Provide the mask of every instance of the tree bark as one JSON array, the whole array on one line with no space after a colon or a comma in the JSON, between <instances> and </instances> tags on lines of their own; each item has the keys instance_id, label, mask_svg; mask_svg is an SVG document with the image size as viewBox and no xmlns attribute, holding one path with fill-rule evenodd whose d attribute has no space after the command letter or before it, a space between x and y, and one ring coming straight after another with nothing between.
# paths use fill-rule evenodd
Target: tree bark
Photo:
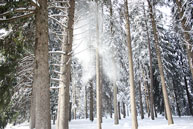
<instances>
[{"instance_id":1,"label":"tree bark","mask_svg":"<svg viewBox=\"0 0 193 129\"><path fill-rule=\"evenodd\" d=\"M69 121L71 121L71 112L72 106L72 102L70 102L69 105Z\"/></svg>"},{"instance_id":2,"label":"tree bark","mask_svg":"<svg viewBox=\"0 0 193 129\"><path fill-rule=\"evenodd\" d=\"M121 106L119 101L118 104L118 109L119 115L119 119L121 119Z\"/></svg>"},{"instance_id":3,"label":"tree bark","mask_svg":"<svg viewBox=\"0 0 193 129\"><path fill-rule=\"evenodd\" d=\"M35 17L36 21L36 35L35 54L35 66L34 77L35 75L34 82L35 89L36 95L35 93L36 102L35 107L36 105L36 109L35 114L36 112L35 128L38 129L51 129L51 125L50 106L50 90L49 75L48 56L48 17L47 0L38 0L38 2L40 6L39 8L36 8L36 13Z\"/></svg>"},{"instance_id":4,"label":"tree bark","mask_svg":"<svg viewBox=\"0 0 193 129\"><path fill-rule=\"evenodd\" d=\"M179 117L181 117L181 114L178 102L177 89L175 88L175 84L174 79L172 79L173 83L174 94L176 105L177 112Z\"/></svg>"},{"instance_id":5,"label":"tree bark","mask_svg":"<svg viewBox=\"0 0 193 129\"><path fill-rule=\"evenodd\" d=\"M183 18L184 13L184 9L183 9L181 1L177 0L175 1L178 7L179 16L180 17L178 18L183 20L180 20L181 22L182 27L184 31L183 34L184 32L184 37L186 41L185 45L186 47L187 54L189 66L191 71L192 77L193 79L193 50L192 52L193 47L192 47L190 35L187 31L191 31L190 30L191 27L187 27L186 24L186 18Z\"/></svg>"},{"instance_id":6,"label":"tree bark","mask_svg":"<svg viewBox=\"0 0 193 129\"><path fill-rule=\"evenodd\" d=\"M73 89L73 103L74 107L73 112L73 119L76 119L76 107L77 109L76 105L77 107L76 102L76 87L73 83L72 87Z\"/></svg>"},{"instance_id":7,"label":"tree bark","mask_svg":"<svg viewBox=\"0 0 193 129\"><path fill-rule=\"evenodd\" d=\"M150 86L150 105L151 119L154 120L154 114L153 107L154 103L153 88L153 74L152 63L152 59L151 48L149 34L147 22L146 18L145 21L145 23L147 36L148 48L149 54L150 68L150 81L151 79ZM145 19L146 17L146 13L144 5L143 6L144 13Z\"/></svg>"},{"instance_id":8,"label":"tree bark","mask_svg":"<svg viewBox=\"0 0 193 129\"><path fill-rule=\"evenodd\" d=\"M89 118L88 117L87 104L87 89L85 85L85 119Z\"/></svg>"},{"instance_id":9,"label":"tree bark","mask_svg":"<svg viewBox=\"0 0 193 129\"><path fill-rule=\"evenodd\" d=\"M100 67L99 52L99 36L100 38L99 33L99 16L98 18L99 12L99 8L98 10L99 6L98 8L99 5L98 0L96 0L96 23L97 21L96 26L96 44L97 42L96 47L96 88L97 104L97 129L102 129L101 122L101 92L102 88L101 90L100 79L100 69L99 65Z\"/></svg>"},{"instance_id":10,"label":"tree bark","mask_svg":"<svg viewBox=\"0 0 193 129\"><path fill-rule=\"evenodd\" d=\"M110 118L112 118L112 113L113 115L112 110L112 95L110 95L110 100L109 101L110 105L109 106Z\"/></svg>"},{"instance_id":11,"label":"tree bark","mask_svg":"<svg viewBox=\"0 0 193 129\"><path fill-rule=\"evenodd\" d=\"M122 103L123 107L123 118L126 118L126 114L125 103L124 102Z\"/></svg>"},{"instance_id":12,"label":"tree bark","mask_svg":"<svg viewBox=\"0 0 193 129\"><path fill-rule=\"evenodd\" d=\"M127 36L128 50L129 51L128 55L129 59L129 69L130 85L130 99L131 105L132 121L132 129L136 129L138 128L137 115L136 108L135 93L134 78L133 66L132 51L131 41L130 28L130 22L129 17L128 6L128 2L129 1L125 0L125 4L126 8L125 14L126 20L125 18L126 22L126 31L127 35L125 36Z\"/></svg>"},{"instance_id":13,"label":"tree bark","mask_svg":"<svg viewBox=\"0 0 193 129\"><path fill-rule=\"evenodd\" d=\"M193 117L193 113L192 106L191 97L189 92L188 87L186 76L184 76L184 79L186 91L188 102L190 113Z\"/></svg>"},{"instance_id":14,"label":"tree bark","mask_svg":"<svg viewBox=\"0 0 193 129\"><path fill-rule=\"evenodd\" d=\"M147 0L149 6L150 12L150 16L152 21L152 25L154 36L155 42L156 52L158 60L158 65L161 78L162 89L163 93L165 108L166 108L166 112L168 120L168 123L169 125L174 123L173 120L171 111L170 107L169 102L167 91L165 83L164 73L163 71L163 67L161 59L160 49L159 47L158 36L156 27L156 23L154 18L152 6L150 2L150 0Z\"/></svg>"},{"instance_id":15,"label":"tree bark","mask_svg":"<svg viewBox=\"0 0 193 129\"><path fill-rule=\"evenodd\" d=\"M94 112L93 105L93 85L91 80L90 83L90 121L93 121L94 120L93 113Z\"/></svg>"},{"instance_id":16,"label":"tree bark","mask_svg":"<svg viewBox=\"0 0 193 129\"><path fill-rule=\"evenodd\" d=\"M35 116L36 112L35 114L36 103L35 100L36 100L35 96L36 92L35 91L35 86L33 82L32 94L31 97L31 102L30 115L30 129L34 129L35 127L35 118L36 120Z\"/></svg>"},{"instance_id":17,"label":"tree bark","mask_svg":"<svg viewBox=\"0 0 193 129\"><path fill-rule=\"evenodd\" d=\"M114 82L113 89L113 96L114 110L114 123L115 125L119 124L119 120L118 111L117 98L117 87L115 83Z\"/></svg>"},{"instance_id":18,"label":"tree bark","mask_svg":"<svg viewBox=\"0 0 193 129\"><path fill-rule=\"evenodd\" d=\"M61 81L60 82L60 89L59 94L60 92L59 99L59 114L58 125L57 129L68 129L69 127L69 92L70 78L71 70L71 66L70 57L72 56L68 54L71 53L72 49L73 35L74 14L75 6L75 0L70 0L69 5L70 3L70 6L68 12L68 17L69 19L68 24L68 28L65 29L66 34L64 37L64 42L62 45L62 51L66 52L67 53L66 55L62 54L61 59L61 63L64 65L62 65L60 70L61 72L60 80L63 80Z\"/></svg>"},{"instance_id":19,"label":"tree bark","mask_svg":"<svg viewBox=\"0 0 193 129\"><path fill-rule=\"evenodd\" d=\"M148 113L148 117L150 116L150 112L149 99L150 101L149 96L149 89L147 85L147 82L145 78L147 78L145 76L145 72L144 71L146 70L143 70L142 74L143 72L143 77L145 90L145 96L146 108L146 112Z\"/></svg>"},{"instance_id":20,"label":"tree bark","mask_svg":"<svg viewBox=\"0 0 193 129\"><path fill-rule=\"evenodd\" d=\"M139 80L139 91L140 105L140 109L141 119L144 119L144 115L143 106L142 98L141 89L141 84Z\"/></svg>"}]
</instances>

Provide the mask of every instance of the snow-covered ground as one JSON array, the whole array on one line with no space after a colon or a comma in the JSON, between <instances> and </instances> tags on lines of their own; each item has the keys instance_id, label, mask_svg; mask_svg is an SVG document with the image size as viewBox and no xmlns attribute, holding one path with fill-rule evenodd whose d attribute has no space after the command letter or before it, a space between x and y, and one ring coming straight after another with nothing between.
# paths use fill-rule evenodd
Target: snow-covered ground
<instances>
[{"instance_id":1,"label":"snow-covered ground","mask_svg":"<svg viewBox=\"0 0 193 129\"><path fill-rule=\"evenodd\" d=\"M184 117L178 118L180 117L174 117L174 125L167 125L167 121L163 118L165 117L160 117L155 120L154 121L147 118L143 119L145 120L138 119L139 128L137 129L193 129L193 117ZM103 123L102 125L103 129L130 129L131 127L131 119L130 117L125 119L120 120L120 124L118 125L114 125L113 123L113 119L109 119L103 118ZM96 129L96 119L94 122L90 122L87 118L87 120L82 119L80 120L72 120L70 123L70 129ZM13 126L9 125L5 128L8 129L29 129L29 123L22 123L24 124ZM55 125L52 125L52 129L55 129Z\"/></svg>"}]
</instances>

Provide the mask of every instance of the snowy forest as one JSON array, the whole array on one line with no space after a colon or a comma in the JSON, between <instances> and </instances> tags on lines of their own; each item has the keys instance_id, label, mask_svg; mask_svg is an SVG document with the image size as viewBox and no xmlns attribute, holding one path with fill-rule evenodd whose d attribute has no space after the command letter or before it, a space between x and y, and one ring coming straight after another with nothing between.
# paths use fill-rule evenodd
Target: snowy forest
<instances>
[{"instance_id":1,"label":"snowy forest","mask_svg":"<svg viewBox=\"0 0 193 129\"><path fill-rule=\"evenodd\" d=\"M0 129L192 129L193 125L193 11L193 0L0 0Z\"/></svg>"}]
</instances>

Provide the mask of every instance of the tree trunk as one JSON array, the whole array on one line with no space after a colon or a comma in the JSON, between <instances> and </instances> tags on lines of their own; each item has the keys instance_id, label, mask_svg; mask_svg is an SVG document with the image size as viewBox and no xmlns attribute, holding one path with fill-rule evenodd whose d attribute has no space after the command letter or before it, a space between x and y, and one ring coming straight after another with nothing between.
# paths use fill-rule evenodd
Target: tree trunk
<instances>
[{"instance_id":1,"label":"tree trunk","mask_svg":"<svg viewBox=\"0 0 193 129\"><path fill-rule=\"evenodd\" d=\"M145 78L146 78L145 75L144 71L145 71L144 69L143 71L142 74L143 72L143 77L145 90L145 95L146 107L146 111L148 114L148 118L150 116L150 112L149 99L149 89L147 85L147 82Z\"/></svg>"},{"instance_id":2,"label":"tree trunk","mask_svg":"<svg viewBox=\"0 0 193 129\"><path fill-rule=\"evenodd\" d=\"M151 79L150 86L150 105L151 119L154 120L154 114L153 107L154 103L153 88L153 76L152 61L151 48L149 34L148 29L147 20L145 20L146 31L147 33L147 37L148 41L147 39L148 45L149 56L150 66L150 81ZM145 19L146 17L146 13L144 5L143 6L144 13Z\"/></svg>"},{"instance_id":3,"label":"tree trunk","mask_svg":"<svg viewBox=\"0 0 193 129\"><path fill-rule=\"evenodd\" d=\"M119 115L119 119L121 119L121 109L120 111L121 107L120 102L118 102L118 109Z\"/></svg>"},{"instance_id":4,"label":"tree trunk","mask_svg":"<svg viewBox=\"0 0 193 129\"><path fill-rule=\"evenodd\" d=\"M49 75L48 56L48 17L47 0L39 0L38 2L40 6L39 8L36 8L36 17L35 15L36 23L36 35L35 54L35 66L34 77L35 75L34 82L35 89L36 95L35 93L36 102L35 106L36 106L35 116L36 120L35 121L35 125L36 129L51 129L51 125L50 106L50 90Z\"/></svg>"},{"instance_id":5,"label":"tree trunk","mask_svg":"<svg viewBox=\"0 0 193 129\"><path fill-rule=\"evenodd\" d=\"M169 102L167 91L165 83L164 73L163 70L163 66L162 64L160 50L158 40L158 36L156 27L156 23L154 18L152 6L150 2L150 0L147 0L148 2L149 7L150 11L150 16L152 21L152 25L154 36L155 42L156 52L158 60L158 65L161 78L162 89L163 93L165 108L166 108L166 112L168 120L168 123L169 125L174 123L173 120L171 111L170 107Z\"/></svg>"},{"instance_id":6,"label":"tree trunk","mask_svg":"<svg viewBox=\"0 0 193 129\"><path fill-rule=\"evenodd\" d=\"M117 98L117 87L114 81L113 92L113 96L114 110L114 123L115 125L119 124L119 120L118 111Z\"/></svg>"},{"instance_id":7,"label":"tree trunk","mask_svg":"<svg viewBox=\"0 0 193 129\"><path fill-rule=\"evenodd\" d=\"M56 115L54 115L53 118L53 125L55 125Z\"/></svg>"},{"instance_id":8,"label":"tree trunk","mask_svg":"<svg viewBox=\"0 0 193 129\"><path fill-rule=\"evenodd\" d=\"M144 115L143 106L142 99L141 88L141 84L139 80L139 91L140 105L140 109L141 119L144 119Z\"/></svg>"},{"instance_id":9,"label":"tree trunk","mask_svg":"<svg viewBox=\"0 0 193 129\"><path fill-rule=\"evenodd\" d=\"M91 80L90 83L90 121L93 121L94 120L93 113L94 112L93 105L93 85Z\"/></svg>"},{"instance_id":10,"label":"tree trunk","mask_svg":"<svg viewBox=\"0 0 193 129\"><path fill-rule=\"evenodd\" d=\"M69 121L71 121L71 112L72 106L72 102L70 102L69 105Z\"/></svg>"},{"instance_id":11,"label":"tree trunk","mask_svg":"<svg viewBox=\"0 0 193 129\"><path fill-rule=\"evenodd\" d=\"M130 28L130 22L129 17L128 6L128 2L129 1L125 0L125 4L126 8L125 14L126 20L125 18L126 22L126 26L127 38L128 48L129 54L128 52L129 62L129 69L130 85L130 99L131 105L132 121L132 129L136 129L138 128L137 115L136 108L135 93L134 78L133 66L132 51L131 41Z\"/></svg>"},{"instance_id":12,"label":"tree trunk","mask_svg":"<svg viewBox=\"0 0 193 129\"><path fill-rule=\"evenodd\" d=\"M68 129L69 127L69 90L70 81L71 67L71 62L69 61L71 56L69 53L71 53L72 49L73 33L74 15L75 4L75 0L70 0L69 5L70 3L70 6L68 12L68 19L69 17L68 26L67 24L68 28L64 30L66 31L64 38L64 42L62 45L62 51L63 51L68 54L66 54L67 55L62 54L61 59L61 63L63 64L61 67L60 72L61 70L60 83L60 89L59 94L60 92L59 99L59 114L58 125L57 129Z\"/></svg>"},{"instance_id":13,"label":"tree trunk","mask_svg":"<svg viewBox=\"0 0 193 129\"><path fill-rule=\"evenodd\" d=\"M179 117L181 117L181 114L178 102L177 89L175 88L175 84L174 80L172 80L173 82L174 95L175 99L177 112Z\"/></svg>"},{"instance_id":14,"label":"tree trunk","mask_svg":"<svg viewBox=\"0 0 193 129\"><path fill-rule=\"evenodd\" d=\"M184 79L186 91L188 102L190 113L193 117L193 113L192 106L191 97L189 92L188 87L186 76L184 76Z\"/></svg>"},{"instance_id":15,"label":"tree trunk","mask_svg":"<svg viewBox=\"0 0 193 129\"><path fill-rule=\"evenodd\" d=\"M110 118L112 118L112 113L113 115L112 110L112 95L110 95L110 100L109 101L110 105L109 106L110 114Z\"/></svg>"},{"instance_id":16,"label":"tree trunk","mask_svg":"<svg viewBox=\"0 0 193 129\"><path fill-rule=\"evenodd\" d=\"M35 110L36 106L34 105L36 104L35 99L36 101L35 95L36 91L35 93L35 86L33 82L32 94L31 97L31 102L30 115L30 129L34 129L35 127L35 113L36 115ZM34 78L35 78L35 77L34 76Z\"/></svg>"},{"instance_id":17,"label":"tree trunk","mask_svg":"<svg viewBox=\"0 0 193 129\"><path fill-rule=\"evenodd\" d=\"M87 89L85 85L85 119L89 118L88 117L87 106Z\"/></svg>"},{"instance_id":18,"label":"tree trunk","mask_svg":"<svg viewBox=\"0 0 193 129\"><path fill-rule=\"evenodd\" d=\"M74 83L72 83L73 93L73 106L74 104L73 113L73 119L76 119L76 85L75 87Z\"/></svg>"},{"instance_id":19,"label":"tree trunk","mask_svg":"<svg viewBox=\"0 0 193 129\"><path fill-rule=\"evenodd\" d=\"M126 118L126 114L125 103L124 102L122 103L123 107L123 118Z\"/></svg>"},{"instance_id":20,"label":"tree trunk","mask_svg":"<svg viewBox=\"0 0 193 129\"><path fill-rule=\"evenodd\" d=\"M116 75L114 75L114 76L113 80L114 78L113 86L113 100L114 114L114 123L115 125L119 124L119 118L118 114L119 116L118 112L117 97L117 90L116 79ZM110 11L110 18L111 16L110 23L111 37L111 39L113 39L113 35L114 37L113 32L113 19L112 21L113 15L113 10L111 0L109 1L110 3L110 9L109 7ZM115 62L113 58L112 58L114 67L115 69Z\"/></svg>"},{"instance_id":21,"label":"tree trunk","mask_svg":"<svg viewBox=\"0 0 193 129\"><path fill-rule=\"evenodd\" d=\"M186 18L183 18L184 13L184 9L183 9L181 1L177 0L175 1L178 7L179 17L180 20L181 18L180 22L181 20L181 24L184 31L184 37L186 41L186 42L185 44L187 53L189 66L191 71L192 77L193 79L193 53L192 49L193 49L192 45L189 43L191 42L190 35L188 31L190 31L191 27L187 27L186 24Z\"/></svg>"},{"instance_id":22,"label":"tree trunk","mask_svg":"<svg viewBox=\"0 0 193 129\"><path fill-rule=\"evenodd\" d=\"M99 54L99 36L100 38L99 33L99 16L98 18L99 12L99 8L98 10L99 6L98 8L99 5L98 0L96 0L96 22L97 20L96 27L96 41L97 45L96 46L96 88L97 104L97 129L102 129L101 122L101 92L102 88L101 90L100 79L100 69L99 65L100 67Z\"/></svg>"},{"instance_id":23,"label":"tree trunk","mask_svg":"<svg viewBox=\"0 0 193 129\"><path fill-rule=\"evenodd\" d=\"M157 113L155 103L154 105L154 110L155 116L157 119Z\"/></svg>"}]
</instances>

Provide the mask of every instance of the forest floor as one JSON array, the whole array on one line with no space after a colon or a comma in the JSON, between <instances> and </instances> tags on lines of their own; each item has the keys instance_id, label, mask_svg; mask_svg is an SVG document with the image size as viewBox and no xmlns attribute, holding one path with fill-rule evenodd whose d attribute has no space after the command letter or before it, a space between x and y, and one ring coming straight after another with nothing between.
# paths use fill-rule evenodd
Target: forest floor
<instances>
[{"instance_id":1,"label":"forest floor","mask_svg":"<svg viewBox=\"0 0 193 129\"><path fill-rule=\"evenodd\" d=\"M144 120L138 119L138 123L139 127L138 129L193 129L193 117L187 116L181 117L181 118L174 116L174 124L172 125L168 125L167 122L164 117L161 116L157 118L154 121L149 119L150 118L145 118ZM131 119L129 116L128 118L122 119L120 121L119 125L114 125L113 123L113 119L109 119L103 118L103 120L102 129L130 129L131 127ZM72 120L70 123L70 129L96 129L96 120L95 118L94 122L90 122L87 118L87 120L83 119L79 119L75 120ZM10 125L9 125L4 129L29 129L29 122L28 124L27 122L22 124L14 126ZM52 129L55 129L55 125L52 125Z\"/></svg>"}]
</instances>

